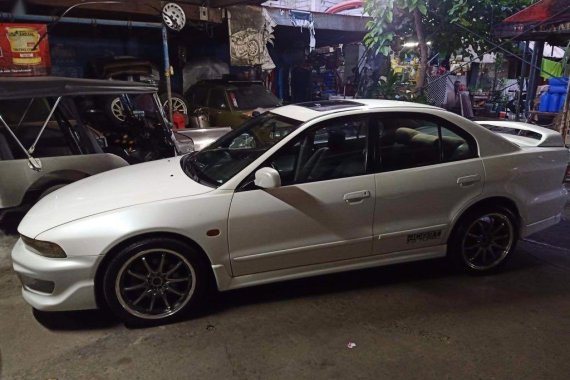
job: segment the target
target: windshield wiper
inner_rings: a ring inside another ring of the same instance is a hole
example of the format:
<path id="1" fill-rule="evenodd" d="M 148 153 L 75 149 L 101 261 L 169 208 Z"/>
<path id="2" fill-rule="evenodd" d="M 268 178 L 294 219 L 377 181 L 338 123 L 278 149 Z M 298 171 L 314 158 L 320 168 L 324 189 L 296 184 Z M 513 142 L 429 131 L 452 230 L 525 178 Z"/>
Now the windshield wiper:
<path id="1" fill-rule="evenodd" d="M 192 160 L 194 153 L 191 153 L 184 158 L 182 162 L 182 168 L 185 173 L 193 180 L 201 184 L 211 187 L 217 187 L 215 183 L 203 178 L 204 176 L 196 165 Z"/>

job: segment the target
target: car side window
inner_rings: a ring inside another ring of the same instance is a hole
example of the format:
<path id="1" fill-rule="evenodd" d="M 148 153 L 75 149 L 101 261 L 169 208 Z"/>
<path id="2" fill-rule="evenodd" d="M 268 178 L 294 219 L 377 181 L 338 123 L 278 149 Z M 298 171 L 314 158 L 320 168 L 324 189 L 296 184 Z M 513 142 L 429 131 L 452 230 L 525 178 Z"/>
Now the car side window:
<path id="1" fill-rule="evenodd" d="M 272 166 L 279 172 L 282 180 L 282 185 L 319 181 L 355 176 L 366 174 L 368 138 L 368 122 L 366 117 L 343 117 L 326 121 L 306 131 L 271 157 L 265 166 Z"/>
<path id="2" fill-rule="evenodd" d="M 221 88 L 215 88 L 210 90 L 209 100 L 208 105 L 210 108 L 219 109 L 228 109 L 228 107 L 225 94 L 225 90 Z"/>
<path id="3" fill-rule="evenodd" d="M 384 172 L 419 167 L 472 158 L 476 156 L 475 142 L 467 133 L 452 130 L 450 125 L 443 120 L 432 117 L 397 114 L 382 116 L 376 120 L 378 134 L 377 147 L 378 164 L 380 171 Z"/>
<path id="4" fill-rule="evenodd" d="M 200 106 L 205 106 L 207 105 L 207 101 L 208 89 L 205 87 L 196 87 L 193 91 L 192 96 L 191 94 L 190 100 L 193 105 Z"/>

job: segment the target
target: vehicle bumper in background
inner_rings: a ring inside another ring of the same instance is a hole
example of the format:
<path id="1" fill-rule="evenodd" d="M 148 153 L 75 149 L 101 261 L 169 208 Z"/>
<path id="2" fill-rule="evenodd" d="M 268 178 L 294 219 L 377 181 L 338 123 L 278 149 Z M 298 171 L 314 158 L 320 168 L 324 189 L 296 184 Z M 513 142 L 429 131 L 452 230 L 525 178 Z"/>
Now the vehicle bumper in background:
<path id="1" fill-rule="evenodd" d="M 540 231 L 557 224 L 561 221 L 562 215 L 563 214 L 559 214 L 548 218 L 528 225 L 523 226 L 521 233 L 521 237 L 526 237 L 530 235 Z"/>
<path id="2" fill-rule="evenodd" d="M 99 256 L 86 256 L 57 259 L 43 257 L 27 249 L 20 238 L 12 250 L 13 268 L 18 275 L 22 284 L 22 294 L 25 300 L 34 308 L 45 311 L 59 311 L 93 309 L 97 307 L 95 298 L 94 277 L 95 269 Z"/>

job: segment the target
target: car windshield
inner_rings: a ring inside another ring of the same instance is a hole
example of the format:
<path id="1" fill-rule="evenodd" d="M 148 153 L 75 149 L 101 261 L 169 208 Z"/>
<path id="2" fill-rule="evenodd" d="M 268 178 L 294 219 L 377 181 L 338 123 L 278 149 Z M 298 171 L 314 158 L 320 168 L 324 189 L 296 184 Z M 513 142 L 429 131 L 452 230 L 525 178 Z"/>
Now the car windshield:
<path id="1" fill-rule="evenodd" d="M 280 105 L 279 99 L 261 85 L 251 85 L 247 86 L 240 86 L 228 90 L 228 97 L 233 107 L 238 110 L 250 110 L 258 108 L 273 108 Z"/>
<path id="2" fill-rule="evenodd" d="M 182 167 L 187 175 L 198 182 L 215 187 L 222 185 L 294 130 L 300 126 L 302 122 L 270 113 L 266 113 L 248 121 L 241 127 L 227 134 L 202 151 L 189 154 L 182 159 Z"/>

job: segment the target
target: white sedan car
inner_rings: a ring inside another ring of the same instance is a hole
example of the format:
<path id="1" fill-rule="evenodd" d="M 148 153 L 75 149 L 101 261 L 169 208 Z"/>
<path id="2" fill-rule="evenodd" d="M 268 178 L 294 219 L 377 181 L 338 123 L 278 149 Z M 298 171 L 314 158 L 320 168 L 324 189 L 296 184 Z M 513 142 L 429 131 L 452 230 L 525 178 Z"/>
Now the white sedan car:
<path id="1" fill-rule="evenodd" d="M 534 136 L 500 135 L 464 118 L 430 106 L 381 100 L 356 100 L 288 105 L 258 116 L 201 151 L 184 156 L 117 169 L 76 182 L 47 196 L 32 208 L 19 226 L 21 237 L 12 252 L 14 268 L 23 283 L 23 298 L 36 309 L 51 311 L 86 309 L 106 306 L 124 321 L 138 323 L 166 322 L 199 307 L 211 284 L 220 291 L 322 274 L 448 256 L 471 273 L 496 270 L 512 255 L 517 239 L 558 223 L 567 197 L 562 184 L 569 155 L 558 133 L 533 126 Z"/>

